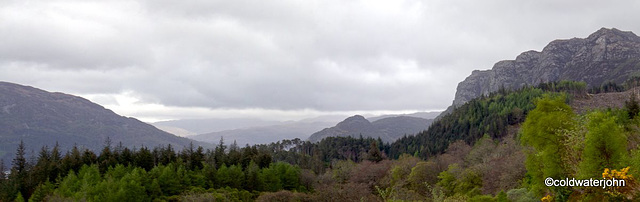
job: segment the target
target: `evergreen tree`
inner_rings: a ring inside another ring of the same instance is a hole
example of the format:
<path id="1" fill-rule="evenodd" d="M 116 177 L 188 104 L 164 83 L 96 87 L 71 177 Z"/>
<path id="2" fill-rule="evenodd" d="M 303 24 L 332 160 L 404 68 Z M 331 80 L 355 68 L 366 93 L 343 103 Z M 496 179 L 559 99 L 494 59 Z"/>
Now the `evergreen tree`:
<path id="1" fill-rule="evenodd" d="M 225 144 L 224 146 L 224 141 L 223 137 L 221 137 L 218 145 L 215 149 L 214 156 L 215 163 L 217 168 L 221 168 L 219 167 L 223 165 L 221 164 L 226 164 L 227 157 L 225 152 L 226 148 Z"/>
<path id="2" fill-rule="evenodd" d="M 144 169 L 148 171 L 152 169 L 154 166 L 154 162 L 153 157 L 150 150 L 143 146 L 142 146 L 138 152 L 136 154 L 134 158 L 134 165 L 135 165 Z"/>
<path id="3" fill-rule="evenodd" d="M 640 106 L 636 98 L 637 95 L 634 93 L 632 93 L 629 100 L 625 101 L 625 108 L 628 114 L 629 119 L 633 119 L 637 116 L 640 111 Z"/>
<path id="4" fill-rule="evenodd" d="M 368 156 L 367 160 L 375 162 L 379 162 L 383 160 L 383 156 L 380 150 L 377 145 L 377 143 L 376 141 L 372 141 L 369 149 Z"/>
<path id="5" fill-rule="evenodd" d="M 30 185 L 32 182 L 28 179 L 29 169 L 29 165 L 25 157 L 25 146 L 22 139 L 16 151 L 16 155 L 12 163 L 11 173 L 9 179 L 12 181 L 18 192 L 18 194 L 21 194 L 28 198 L 31 194 Z"/>

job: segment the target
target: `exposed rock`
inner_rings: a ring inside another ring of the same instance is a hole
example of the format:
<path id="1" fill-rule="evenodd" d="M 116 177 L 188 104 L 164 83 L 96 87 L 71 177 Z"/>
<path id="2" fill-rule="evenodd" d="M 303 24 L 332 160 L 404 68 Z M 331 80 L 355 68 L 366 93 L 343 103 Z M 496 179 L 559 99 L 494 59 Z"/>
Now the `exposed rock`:
<path id="1" fill-rule="evenodd" d="M 631 32 L 622 31 L 615 29 L 602 28 L 586 38 L 576 38 L 564 40 L 555 40 L 548 44 L 541 52 L 533 51 L 528 51 L 521 54 L 514 60 L 501 61 L 495 64 L 491 70 L 475 71 L 463 81 L 459 82 L 453 103 L 453 107 L 459 106 L 474 98 L 494 92 L 501 88 L 514 89 L 546 82 L 550 82 L 562 80 L 583 81 L 589 86 L 599 86 L 603 83 L 610 81 L 618 83 L 622 83 L 631 76 L 640 76 L 640 37 Z"/>

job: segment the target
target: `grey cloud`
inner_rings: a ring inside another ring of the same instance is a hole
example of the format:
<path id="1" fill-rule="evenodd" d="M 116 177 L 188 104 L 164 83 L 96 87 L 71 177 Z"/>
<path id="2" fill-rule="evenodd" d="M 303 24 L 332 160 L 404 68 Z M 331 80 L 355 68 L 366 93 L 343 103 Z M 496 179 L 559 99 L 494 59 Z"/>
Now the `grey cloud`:
<path id="1" fill-rule="evenodd" d="M 182 107 L 204 107 L 214 109 L 253 108 L 289 110 L 312 109 L 322 111 L 374 110 L 421 110 L 446 108 L 453 98 L 456 85 L 475 69 L 488 69 L 498 60 L 512 59 L 521 52 L 533 49 L 539 50 L 551 40 L 559 38 L 584 37 L 601 27 L 611 27 L 640 32 L 640 25 L 633 19 L 638 19 L 639 4 L 634 1 L 475 1 L 470 0 L 406 1 L 142 1 L 27 1 L 23 3 L 4 3 L 0 13 L 0 79 L 71 93 L 96 94 L 114 94 L 129 91 L 143 102 Z"/>

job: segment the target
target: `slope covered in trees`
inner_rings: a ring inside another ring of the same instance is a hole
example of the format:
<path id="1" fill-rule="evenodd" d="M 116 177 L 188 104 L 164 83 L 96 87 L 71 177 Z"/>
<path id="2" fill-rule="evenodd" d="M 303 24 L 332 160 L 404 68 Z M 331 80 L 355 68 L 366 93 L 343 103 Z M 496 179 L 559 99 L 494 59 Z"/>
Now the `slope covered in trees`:
<path id="1" fill-rule="evenodd" d="M 443 152 L 451 142 L 458 140 L 464 140 L 467 144 L 472 144 L 486 134 L 494 138 L 501 138 L 506 135 L 509 126 L 516 125 L 522 122 L 529 111 L 535 107 L 533 103 L 538 98 L 545 92 L 566 92 L 576 96 L 583 96 L 586 92 L 586 86 L 584 83 L 563 81 L 546 84 L 541 84 L 536 87 L 527 87 L 514 91 L 501 90 L 484 97 L 476 98 L 457 108 L 451 113 L 444 116 L 432 123 L 428 130 L 421 132 L 414 136 L 406 136 L 391 144 L 390 156 L 397 157 L 403 153 L 414 154 L 424 158 Z"/>
<path id="2" fill-rule="evenodd" d="M 568 104 L 577 100 L 591 99 L 596 96 L 588 94 L 583 82 L 557 82 L 511 91 L 500 91 L 487 97 L 477 98 L 434 123 L 429 130 L 438 130 L 451 136 L 430 136 L 430 131 L 404 138 L 405 142 L 386 144 L 380 139 L 344 137 L 328 137 L 317 143 L 294 139 L 261 145 L 238 147 L 235 143 L 228 146 L 222 141 L 213 149 L 191 146 L 178 151 L 171 146 L 133 149 L 121 145 L 113 146 L 107 141 L 99 153 L 75 147 L 68 151 L 62 151 L 59 146 L 43 147 L 36 157 L 27 157 L 24 144 L 20 144 L 12 162 L 0 166 L 12 171 L 6 178 L 0 175 L 0 201 L 27 199 L 34 201 L 49 200 L 67 200 L 182 201 L 189 200 L 272 201 L 276 200 L 313 201 L 366 201 L 409 200 L 440 201 L 444 200 L 465 201 L 532 201 L 551 199 L 558 201 L 577 200 L 631 200 L 639 197 L 634 176 L 640 176 L 640 153 L 637 148 L 640 141 L 640 107 L 635 96 L 629 97 L 622 108 L 591 110 L 578 115 Z M 629 182 L 627 187 L 592 188 L 584 187 L 548 187 L 543 184 L 546 177 L 563 178 L 623 178 Z M 397 148 L 421 148 L 417 150 L 401 151 Z"/>

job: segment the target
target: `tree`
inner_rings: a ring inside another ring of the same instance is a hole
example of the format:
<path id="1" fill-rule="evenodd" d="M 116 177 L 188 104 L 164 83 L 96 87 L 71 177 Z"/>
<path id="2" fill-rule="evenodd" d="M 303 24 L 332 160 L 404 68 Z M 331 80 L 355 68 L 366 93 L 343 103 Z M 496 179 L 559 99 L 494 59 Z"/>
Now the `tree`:
<path id="1" fill-rule="evenodd" d="M 626 148 L 627 144 L 627 139 L 622 130 L 622 127 L 616 123 L 616 117 L 609 112 L 596 111 L 587 115 L 589 120 L 587 126 L 587 131 L 585 138 L 585 147 L 582 156 L 582 161 L 580 164 L 580 176 L 585 179 L 590 178 L 595 178 L 601 175 L 602 171 L 606 168 L 613 169 L 618 169 L 624 167 L 623 163 L 627 162 L 627 152 Z"/>
<path id="2" fill-rule="evenodd" d="M 629 100 L 625 101 L 625 108 L 628 114 L 629 119 L 634 119 L 640 112 L 640 106 L 636 98 L 637 95 L 634 93 L 632 93 Z"/>
<path id="3" fill-rule="evenodd" d="M 259 176 L 260 174 L 260 170 L 258 166 L 255 162 L 251 161 L 250 161 L 249 165 L 246 167 L 245 171 L 245 175 L 246 181 L 244 184 L 244 189 L 248 190 L 249 191 L 258 190 L 262 187 L 259 186 L 263 183 L 260 180 Z"/>
<path id="4" fill-rule="evenodd" d="M 25 146 L 22 139 L 16 151 L 16 155 L 12 162 L 13 164 L 11 169 L 11 173 L 9 177 L 11 181 L 13 181 L 17 189 L 18 193 L 23 195 L 28 198 L 31 195 L 30 190 L 31 192 L 30 182 L 28 178 L 29 170 L 29 165 L 25 157 Z"/>
<path id="5" fill-rule="evenodd" d="M 533 148 L 527 152 L 527 157 L 525 165 L 531 178 L 530 184 L 532 189 L 539 194 L 542 194 L 542 190 L 546 187 L 544 184 L 544 179 L 550 177 L 557 179 L 566 177 L 568 173 L 565 164 L 562 160 L 566 150 L 564 144 L 566 137 L 563 133 L 575 127 L 573 110 L 565 103 L 565 96 L 551 96 L 547 94 L 536 102 L 536 108 L 529 113 L 521 129 L 522 133 L 521 140 L 524 145 Z"/>
<path id="6" fill-rule="evenodd" d="M 139 151 L 135 154 L 134 161 L 134 165 L 135 165 L 144 169 L 147 171 L 151 170 L 154 166 L 154 162 L 153 157 L 150 150 L 143 146 L 142 146 Z"/>
<path id="7" fill-rule="evenodd" d="M 225 152 L 226 148 L 225 144 L 224 146 L 224 141 L 223 137 L 221 137 L 219 143 L 219 145 L 215 148 L 214 155 L 215 163 L 217 168 L 219 168 L 224 164 L 226 163 L 227 157 Z"/>
<path id="8" fill-rule="evenodd" d="M 78 171 L 83 164 L 82 160 L 82 156 L 76 144 L 74 146 L 71 151 L 71 152 L 67 151 L 66 155 L 63 157 L 61 165 L 62 175 L 67 174 L 67 171 L 71 170 L 74 171 Z"/>
<path id="9" fill-rule="evenodd" d="M 260 177 L 259 179 L 262 183 L 262 185 L 263 191 L 267 191 L 274 192 L 282 189 L 282 183 L 278 174 L 277 170 L 272 166 L 271 166 L 267 168 L 263 168 L 260 173 Z"/>
<path id="10" fill-rule="evenodd" d="M 377 142 L 375 141 L 371 141 L 371 144 L 368 152 L 368 156 L 367 160 L 375 162 L 379 162 L 383 160 L 383 155 L 377 145 Z"/>

